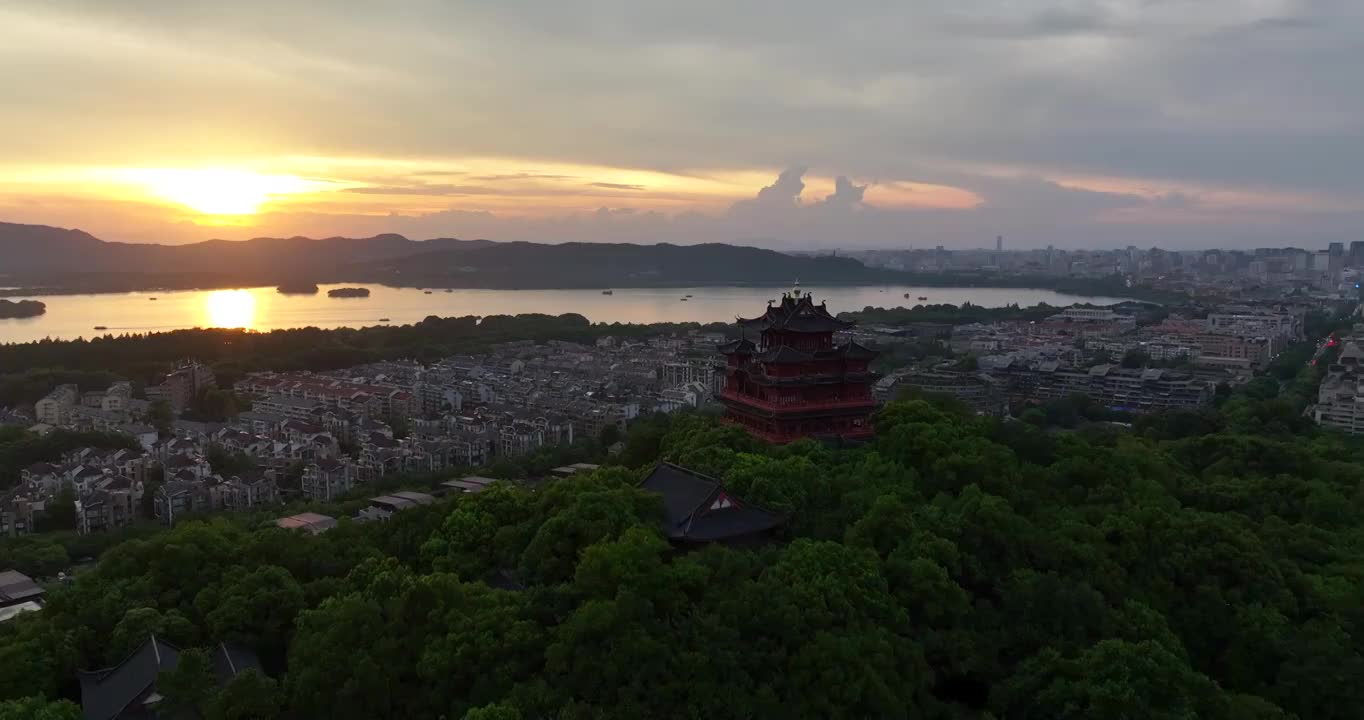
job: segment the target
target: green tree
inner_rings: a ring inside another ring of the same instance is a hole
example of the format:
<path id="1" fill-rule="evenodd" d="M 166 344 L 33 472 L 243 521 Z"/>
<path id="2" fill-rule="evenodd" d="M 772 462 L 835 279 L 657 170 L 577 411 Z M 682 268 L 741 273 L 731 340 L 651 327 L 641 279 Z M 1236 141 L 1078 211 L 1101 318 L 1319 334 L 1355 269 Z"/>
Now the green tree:
<path id="1" fill-rule="evenodd" d="M 64 483 L 54 498 L 45 505 L 42 527 L 47 530 L 76 530 L 78 523 L 78 518 L 76 505 L 78 498 L 74 487 L 69 483 Z"/>
<path id="2" fill-rule="evenodd" d="M 105 664 L 112 665 L 120 662 L 154 635 L 180 647 L 186 647 L 195 640 L 198 634 L 193 624 L 175 609 L 164 613 L 154 608 L 140 607 L 127 610 L 120 619 L 105 643 Z"/>
<path id="3" fill-rule="evenodd" d="M 208 656 L 203 650 L 191 648 L 180 651 L 175 667 L 161 672 L 157 679 L 157 692 L 163 697 L 157 713 L 169 717 L 194 716 L 206 706 L 215 693 L 216 683 Z"/>
<path id="4" fill-rule="evenodd" d="M 67 700 L 48 701 L 40 697 L 30 697 L 17 700 L 0 701 L 0 720 L 80 720 L 82 716 L 80 706 Z"/>
<path id="5" fill-rule="evenodd" d="M 499 703 L 469 710 L 463 717 L 463 720 L 522 720 L 523 716 L 519 710 L 512 706 Z"/>
<path id="6" fill-rule="evenodd" d="M 297 615 L 305 605 L 304 591 L 294 577 L 281 566 L 267 565 L 250 570 L 234 566 L 219 582 L 204 589 L 195 597 L 195 606 L 214 640 L 236 640 L 275 654 L 282 654 Z"/>
<path id="7" fill-rule="evenodd" d="M 283 716 L 284 697 L 276 681 L 254 668 L 248 668 L 235 676 L 226 686 L 207 701 L 204 713 L 205 720 L 274 720 Z"/>
<path id="8" fill-rule="evenodd" d="M 1226 717 L 1227 700 L 1210 679 L 1194 671 L 1176 654 L 1152 641 L 1132 642 L 1110 639 L 1098 643 L 1073 659 L 1067 659 L 1049 648 L 1021 665 L 1016 675 L 1001 688 L 996 704 L 999 712 L 1009 717 L 1057 720 L 1108 718 L 1116 720 L 1188 720 L 1206 717 Z"/>
<path id="9" fill-rule="evenodd" d="M 147 419 L 148 423 L 155 427 L 162 436 L 170 435 L 171 427 L 174 418 L 174 414 L 172 409 L 168 402 L 164 400 L 158 400 L 150 404 L 147 414 Z"/>

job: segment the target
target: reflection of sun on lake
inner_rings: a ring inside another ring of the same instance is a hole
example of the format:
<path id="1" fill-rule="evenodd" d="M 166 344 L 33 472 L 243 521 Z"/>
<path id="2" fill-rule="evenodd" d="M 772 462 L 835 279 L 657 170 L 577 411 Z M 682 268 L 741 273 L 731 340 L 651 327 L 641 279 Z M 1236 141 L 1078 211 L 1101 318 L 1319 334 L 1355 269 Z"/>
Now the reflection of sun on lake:
<path id="1" fill-rule="evenodd" d="M 225 328 L 241 328 L 250 329 L 254 328 L 256 304 L 254 295 L 250 291 L 238 289 L 239 290 L 221 290 L 208 293 L 205 299 L 205 305 L 208 325 L 212 327 Z"/>

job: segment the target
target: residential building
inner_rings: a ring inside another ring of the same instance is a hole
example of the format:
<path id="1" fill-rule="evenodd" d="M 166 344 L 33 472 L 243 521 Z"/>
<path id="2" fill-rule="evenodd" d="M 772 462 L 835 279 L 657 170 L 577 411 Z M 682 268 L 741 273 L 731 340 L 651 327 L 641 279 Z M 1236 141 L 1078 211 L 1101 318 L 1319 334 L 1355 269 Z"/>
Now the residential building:
<path id="1" fill-rule="evenodd" d="M 922 393 L 951 396 L 968 405 L 978 413 L 995 415 L 1007 410 L 1006 398 L 998 380 L 986 373 L 973 371 L 959 371 L 948 369 L 912 369 L 894 376 L 898 381 L 894 389 L 912 388 Z"/>
<path id="2" fill-rule="evenodd" d="M 177 368 L 167 375 L 161 387 L 164 398 L 177 415 L 190 408 L 201 392 L 216 385 L 215 377 L 211 368 L 194 360 L 189 360 L 180 364 Z"/>
<path id="3" fill-rule="evenodd" d="M 334 459 L 322 459 L 305 466 L 301 480 L 301 491 L 304 497 L 314 500 L 330 501 L 341 497 L 350 492 L 358 480 L 358 470 L 349 459 L 342 460 Z"/>
<path id="4" fill-rule="evenodd" d="M 369 506 L 360 510 L 356 518 L 363 521 L 386 520 L 395 513 L 415 507 L 433 504 L 437 499 L 429 494 L 412 491 L 399 491 L 387 495 L 371 498 Z"/>
<path id="5" fill-rule="evenodd" d="M 303 530 L 315 535 L 326 531 L 336 526 L 337 520 L 330 516 L 312 512 L 304 512 L 296 515 L 280 518 L 276 522 L 276 526 L 285 529 L 292 529 Z"/>
<path id="6" fill-rule="evenodd" d="M 1344 341 L 1336 362 L 1329 367 L 1327 374 L 1319 387 L 1317 403 L 1308 409 L 1316 424 L 1336 429 L 1349 434 L 1364 434 L 1364 350 L 1357 339 L 1351 338 Z"/>
<path id="7" fill-rule="evenodd" d="M 169 480 L 157 488 L 154 499 L 154 511 L 156 519 L 165 525 L 172 526 L 185 515 L 209 512 L 214 509 L 212 498 L 208 485 L 202 482 L 175 480 Z"/>
<path id="8" fill-rule="evenodd" d="M 37 422 L 58 426 L 65 424 L 71 410 L 78 401 L 78 389 L 76 385 L 70 384 L 64 384 L 57 387 L 35 403 L 35 415 Z"/>
<path id="9" fill-rule="evenodd" d="M 1073 395 L 1085 395 L 1098 404 L 1111 409 L 1139 413 L 1176 409 L 1193 409 L 1209 405 L 1213 399 L 1214 386 L 1187 373 L 1161 369 L 1129 369 L 1107 364 L 1084 367 L 1075 367 L 1051 361 L 1032 366 L 1016 363 L 992 370 L 990 374 L 1003 382 L 1004 389 L 1010 399 L 1020 401 L 1042 401 L 1067 398 Z"/>

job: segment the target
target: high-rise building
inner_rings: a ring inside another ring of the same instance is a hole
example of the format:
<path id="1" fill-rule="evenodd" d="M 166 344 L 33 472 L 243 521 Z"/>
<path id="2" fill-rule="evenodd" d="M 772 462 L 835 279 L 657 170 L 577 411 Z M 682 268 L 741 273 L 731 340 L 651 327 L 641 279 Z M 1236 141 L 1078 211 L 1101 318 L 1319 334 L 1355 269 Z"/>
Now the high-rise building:
<path id="1" fill-rule="evenodd" d="M 996 241 L 996 252 L 1002 252 L 1003 248 L 1003 240 L 1002 236 L 997 236 Z"/>
<path id="2" fill-rule="evenodd" d="M 167 375 L 164 385 L 166 399 L 174 412 L 178 414 L 188 409 L 202 391 L 217 384 L 212 369 L 192 359 L 183 363 Z"/>
<path id="3" fill-rule="evenodd" d="M 1357 267 L 1364 266 L 1364 241 L 1352 241 L 1350 244 L 1347 265 L 1353 267 Z"/>
<path id="4" fill-rule="evenodd" d="M 781 443 L 808 437 L 866 438 L 872 434 L 869 419 L 875 405 L 871 388 L 878 376 L 869 370 L 869 364 L 879 353 L 851 341 L 834 345 L 833 332 L 849 329 L 853 324 L 834 318 L 823 303 L 815 305 L 810 295 L 797 290 L 784 294 L 779 305 L 770 305 L 758 318 L 738 320 L 741 332 L 758 332 L 758 344 L 745 337 L 717 348 L 725 357 L 723 385 L 715 397 L 727 407 L 726 421 L 740 425 L 759 438 Z"/>

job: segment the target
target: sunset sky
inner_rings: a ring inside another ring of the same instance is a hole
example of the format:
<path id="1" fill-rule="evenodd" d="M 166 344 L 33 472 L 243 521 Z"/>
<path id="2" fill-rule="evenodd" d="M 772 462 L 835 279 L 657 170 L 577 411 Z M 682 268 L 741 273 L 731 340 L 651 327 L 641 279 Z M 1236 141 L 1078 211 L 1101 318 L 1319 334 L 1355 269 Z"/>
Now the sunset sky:
<path id="1" fill-rule="evenodd" d="M 379 233 L 543 241 L 744 242 L 779 248 L 977 247 L 1003 233 L 1012 247 L 1316 245 L 1364 239 L 1364 3 L 1359 0 L 878 0 L 838 3 L 809 1 L 487 0 L 478 2 L 323 0 L 0 0 L 0 220 L 77 227 L 109 240 L 173 243 L 266 235 L 359 236 Z"/>

